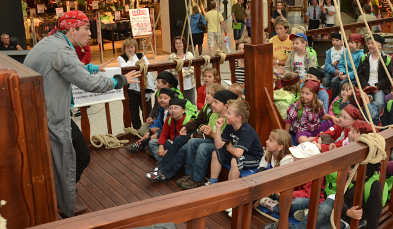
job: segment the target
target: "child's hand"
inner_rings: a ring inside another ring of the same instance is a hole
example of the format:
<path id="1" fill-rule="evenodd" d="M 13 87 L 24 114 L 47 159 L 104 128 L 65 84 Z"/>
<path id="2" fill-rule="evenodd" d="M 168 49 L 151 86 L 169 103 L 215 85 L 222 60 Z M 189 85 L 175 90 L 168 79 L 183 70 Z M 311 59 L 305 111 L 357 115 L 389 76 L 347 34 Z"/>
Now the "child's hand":
<path id="1" fill-rule="evenodd" d="M 161 128 L 156 127 L 158 128 L 152 128 L 150 129 L 152 133 L 157 133 L 157 131 Z"/>
<path id="2" fill-rule="evenodd" d="M 219 128 L 219 131 L 222 127 L 224 123 L 224 122 L 223 118 L 218 118 L 220 119 L 217 119 L 215 123 L 218 130 Z"/>
<path id="3" fill-rule="evenodd" d="M 317 141 L 318 144 L 321 144 L 322 142 L 322 140 L 320 136 Z"/>
<path id="4" fill-rule="evenodd" d="M 179 132 L 180 135 L 185 136 L 187 135 L 187 132 L 185 127 L 182 127 L 182 128 Z"/>
<path id="5" fill-rule="evenodd" d="M 148 132 L 139 140 L 141 141 L 146 139 L 150 136 L 150 132 Z"/>
<path id="6" fill-rule="evenodd" d="M 211 135 L 212 129 L 209 125 L 204 125 L 203 128 L 204 126 L 203 131 L 203 133 L 206 135 Z"/>
<path id="7" fill-rule="evenodd" d="M 337 148 L 337 146 L 333 143 L 332 142 L 329 146 L 329 151 Z"/>
<path id="8" fill-rule="evenodd" d="M 158 150 L 157 154 L 162 157 L 166 154 L 167 150 L 165 150 L 163 145 L 160 145 Z"/>
<path id="9" fill-rule="evenodd" d="M 333 116 L 331 116 L 332 121 L 337 125 L 341 124 L 340 123 L 339 119 L 337 117 Z"/>
<path id="10" fill-rule="evenodd" d="M 370 101 L 369 97 L 366 93 L 362 91 L 363 94 L 365 98 L 366 103 L 365 104 L 371 103 L 370 102 Z"/>
<path id="11" fill-rule="evenodd" d="M 151 117 L 150 117 L 146 119 L 146 124 L 149 125 L 154 121 Z"/>
<path id="12" fill-rule="evenodd" d="M 357 209 L 360 207 L 356 206 L 351 207 L 348 211 L 347 209 L 346 215 L 351 218 L 358 220 L 360 220 L 362 217 L 363 210 L 360 208 L 361 209 Z"/>
<path id="13" fill-rule="evenodd" d="M 339 75 L 339 78 L 342 80 L 346 79 L 347 77 L 348 79 L 348 75 L 343 75 L 342 71 Z"/>
<path id="14" fill-rule="evenodd" d="M 321 151 L 322 151 L 321 146 L 321 144 L 320 144 L 315 141 L 311 142 L 318 147 L 317 148 Z"/>

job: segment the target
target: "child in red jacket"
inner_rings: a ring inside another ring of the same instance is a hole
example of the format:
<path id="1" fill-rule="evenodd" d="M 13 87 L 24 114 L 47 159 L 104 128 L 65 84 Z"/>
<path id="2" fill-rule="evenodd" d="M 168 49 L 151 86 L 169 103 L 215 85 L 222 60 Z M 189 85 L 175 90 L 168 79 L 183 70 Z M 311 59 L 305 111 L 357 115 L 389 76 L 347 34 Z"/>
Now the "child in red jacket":
<path id="1" fill-rule="evenodd" d="M 328 130 L 316 136 L 313 142 L 319 149 L 322 153 L 330 150 L 334 146 L 329 145 L 333 144 L 337 147 L 341 147 L 343 142 L 347 137 L 351 127 L 354 121 L 359 120 L 363 120 L 363 116 L 359 110 L 351 104 L 348 104 L 342 111 L 339 118 L 340 124 L 329 128 Z"/>
<path id="2" fill-rule="evenodd" d="M 206 93 L 206 87 L 209 85 L 217 84 L 221 84 L 221 76 L 219 75 L 218 74 L 216 69 L 211 67 L 207 67 L 203 72 L 203 77 L 204 85 L 198 88 L 197 93 L 197 109 L 200 110 L 204 107 L 205 103 Z"/>
<path id="3" fill-rule="evenodd" d="M 172 98 L 169 102 L 169 116 L 166 120 L 163 126 L 159 139 L 154 139 L 150 140 L 149 145 L 150 149 L 157 161 L 161 160 L 161 158 L 165 155 L 166 151 L 173 142 L 176 137 L 179 136 L 179 132 L 184 124 L 188 123 L 191 119 L 191 116 L 185 114 L 185 106 L 187 101 L 183 99 L 176 98 Z"/>

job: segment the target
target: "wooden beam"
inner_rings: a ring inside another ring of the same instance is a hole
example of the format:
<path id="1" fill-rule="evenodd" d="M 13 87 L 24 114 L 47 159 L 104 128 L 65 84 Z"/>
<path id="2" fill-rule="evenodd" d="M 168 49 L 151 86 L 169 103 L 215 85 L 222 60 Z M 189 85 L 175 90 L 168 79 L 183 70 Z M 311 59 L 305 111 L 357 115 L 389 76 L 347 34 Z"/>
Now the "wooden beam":
<path id="1" fill-rule="evenodd" d="M 309 229 L 316 228 L 317 224 L 318 212 L 319 204 L 321 189 L 322 182 L 322 178 L 318 178 L 320 179 L 314 180 L 312 181 L 312 185 L 310 198 L 309 211 L 308 215 L 307 228 Z"/>

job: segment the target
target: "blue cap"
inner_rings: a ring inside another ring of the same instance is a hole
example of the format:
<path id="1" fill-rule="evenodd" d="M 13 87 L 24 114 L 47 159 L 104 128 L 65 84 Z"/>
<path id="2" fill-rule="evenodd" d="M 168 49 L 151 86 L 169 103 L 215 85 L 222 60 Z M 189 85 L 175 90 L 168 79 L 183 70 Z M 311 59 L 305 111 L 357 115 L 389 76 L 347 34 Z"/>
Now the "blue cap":
<path id="1" fill-rule="evenodd" d="M 307 37 L 304 33 L 298 33 L 294 34 L 291 34 L 289 37 L 290 41 L 291 40 L 295 37 L 299 37 L 304 38 L 306 42 L 308 42 Z"/>

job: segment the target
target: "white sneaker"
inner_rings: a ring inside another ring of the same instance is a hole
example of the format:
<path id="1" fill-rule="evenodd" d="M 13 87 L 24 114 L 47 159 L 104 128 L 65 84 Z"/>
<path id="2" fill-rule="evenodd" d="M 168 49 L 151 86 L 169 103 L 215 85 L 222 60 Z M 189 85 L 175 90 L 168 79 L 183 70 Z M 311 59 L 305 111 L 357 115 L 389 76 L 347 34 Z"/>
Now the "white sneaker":
<path id="1" fill-rule="evenodd" d="M 204 186 L 207 186 L 213 184 L 209 181 L 205 183 Z"/>
<path id="2" fill-rule="evenodd" d="M 277 205 L 279 202 L 268 197 L 265 197 L 260 200 L 260 206 L 267 208 L 270 212 L 273 212 L 273 207 Z"/>
<path id="3" fill-rule="evenodd" d="M 229 213 L 232 212 L 232 208 L 227 208 L 229 209 L 224 210 Z"/>
<path id="4" fill-rule="evenodd" d="M 304 210 L 299 210 L 294 213 L 294 218 L 299 221 L 303 221 L 308 214 L 309 209 L 302 209 Z"/>

